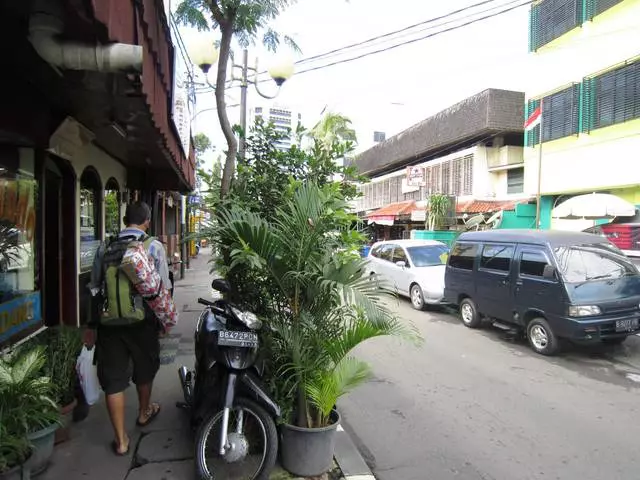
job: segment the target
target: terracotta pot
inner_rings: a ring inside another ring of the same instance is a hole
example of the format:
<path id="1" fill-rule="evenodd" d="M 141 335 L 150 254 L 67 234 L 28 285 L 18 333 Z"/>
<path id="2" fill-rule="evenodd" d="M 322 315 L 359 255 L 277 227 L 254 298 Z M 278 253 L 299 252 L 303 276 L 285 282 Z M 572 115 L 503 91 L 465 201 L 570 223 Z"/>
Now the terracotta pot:
<path id="1" fill-rule="evenodd" d="M 56 430 L 55 435 L 55 444 L 58 444 L 70 440 L 70 427 L 72 420 L 73 411 L 77 404 L 77 400 L 75 398 L 72 403 L 60 408 L 61 420 L 61 426 Z"/>

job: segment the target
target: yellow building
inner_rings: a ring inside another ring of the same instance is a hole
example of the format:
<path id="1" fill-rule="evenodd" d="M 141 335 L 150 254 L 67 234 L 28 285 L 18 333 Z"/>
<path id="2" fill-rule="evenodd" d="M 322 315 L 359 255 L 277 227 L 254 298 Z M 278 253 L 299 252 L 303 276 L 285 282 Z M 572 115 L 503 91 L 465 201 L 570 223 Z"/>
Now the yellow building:
<path id="1" fill-rule="evenodd" d="M 551 208 L 570 196 L 597 191 L 615 194 L 640 206 L 640 0 L 544 0 L 531 5 L 529 36 L 531 55 L 528 79 L 526 114 L 532 113 L 543 98 L 543 124 L 541 202 L 543 227 L 566 228 L 566 221 L 550 219 Z M 525 192 L 536 195 L 538 184 L 538 157 L 540 126 L 525 135 Z"/>

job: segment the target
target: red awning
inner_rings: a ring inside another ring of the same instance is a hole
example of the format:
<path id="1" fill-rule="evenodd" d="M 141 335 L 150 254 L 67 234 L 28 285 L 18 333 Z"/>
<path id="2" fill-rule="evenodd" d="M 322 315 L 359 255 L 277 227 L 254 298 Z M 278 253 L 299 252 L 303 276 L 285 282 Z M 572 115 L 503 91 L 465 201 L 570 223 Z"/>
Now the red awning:
<path id="1" fill-rule="evenodd" d="M 516 206 L 521 203 L 527 203 L 530 199 L 521 199 L 517 200 L 498 201 L 486 200 L 471 200 L 464 202 L 459 202 L 456 207 L 456 212 L 461 215 L 465 213 L 469 214 L 492 213 L 500 211 L 510 211 L 515 210 Z"/>
<path id="2" fill-rule="evenodd" d="M 410 215 L 415 208 L 415 199 L 406 201 L 395 203 L 390 204 L 379 209 L 366 215 L 367 218 L 372 219 L 376 217 L 394 217 L 405 215 Z"/>

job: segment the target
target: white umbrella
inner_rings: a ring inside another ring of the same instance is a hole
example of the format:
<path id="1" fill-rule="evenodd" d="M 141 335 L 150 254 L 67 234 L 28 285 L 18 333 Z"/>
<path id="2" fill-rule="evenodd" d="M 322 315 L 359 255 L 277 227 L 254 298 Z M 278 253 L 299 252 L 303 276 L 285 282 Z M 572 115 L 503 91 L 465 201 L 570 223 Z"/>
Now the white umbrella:
<path id="1" fill-rule="evenodd" d="M 552 210 L 552 217 L 557 218 L 576 219 L 580 218 L 589 219 L 600 219 L 618 217 L 631 217 L 636 215 L 636 209 L 634 205 L 619 197 L 611 194 L 592 193 L 573 197 L 560 204 Z"/>

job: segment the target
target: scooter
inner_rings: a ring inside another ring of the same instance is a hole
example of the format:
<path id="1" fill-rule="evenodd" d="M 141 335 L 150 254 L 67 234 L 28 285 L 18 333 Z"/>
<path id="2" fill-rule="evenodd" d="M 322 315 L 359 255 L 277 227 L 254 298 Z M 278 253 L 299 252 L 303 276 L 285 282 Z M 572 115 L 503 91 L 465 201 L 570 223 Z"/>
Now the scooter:
<path id="1" fill-rule="evenodd" d="M 226 479 L 266 480 L 274 466 L 278 450 L 278 437 L 274 419 L 280 418 L 280 408 L 267 392 L 261 380 L 263 369 L 259 361 L 259 331 L 263 323 L 252 313 L 241 310 L 224 299 L 210 301 L 200 298 L 198 302 L 206 307 L 198 319 L 195 334 L 195 368 L 192 372 L 185 366 L 180 367 L 179 374 L 185 400 L 177 406 L 190 410 L 192 427 L 197 429 L 195 459 L 197 478 L 201 480 Z M 224 295 L 232 289 L 227 280 L 215 279 L 211 287 Z"/>

